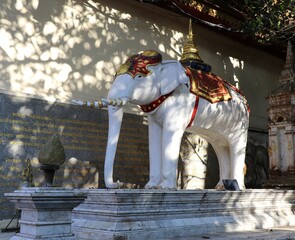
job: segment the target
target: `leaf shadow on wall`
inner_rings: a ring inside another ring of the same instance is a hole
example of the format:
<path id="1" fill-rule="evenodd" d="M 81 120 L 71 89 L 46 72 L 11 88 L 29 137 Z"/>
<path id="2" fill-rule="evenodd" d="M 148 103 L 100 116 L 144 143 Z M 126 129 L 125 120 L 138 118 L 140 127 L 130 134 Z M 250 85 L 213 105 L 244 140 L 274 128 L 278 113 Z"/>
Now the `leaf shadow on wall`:
<path id="1" fill-rule="evenodd" d="M 142 21 L 139 15 L 134 14 L 123 2 L 108 2 L 98 1 L 94 2 L 82 1 L 49 1 L 42 0 L 29 2 L 21 1 L 12 1 L 2 2 L 0 11 L 1 19 L 1 33 L 2 39 L 0 47 L 0 88 L 9 90 L 13 93 L 29 94 L 29 96 L 42 98 L 48 101 L 48 105 L 55 101 L 68 101 L 80 95 L 86 99 L 97 99 L 97 97 L 105 97 L 113 79 L 113 75 L 117 67 L 124 62 L 128 55 L 148 47 L 156 49 L 166 54 L 177 53 L 174 47 L 168 46 L 164 48 L 165 42 L 170 42 L 172 38 L 176 45 L 182 45 L 182 41 L 174 37 L 174 32 L 159 21 L 155 23 L 152 16 L 146 13 L 147 20 Z M 122 142 L 122 149 L 128 149 L 129 143 Z M 83 110 L 77 110 L 77 114 L 83 114 Z M 102 124 L 106 124 L 105 120 L 98 119 Z M 99 160 L 103 161 L 104 155 L 102 153 Z M 30 107 L 30 101 L 23 105 Z M 32 114 L 39 114 L 35 110 Z M 151 37 L 146 37 L 147 32 Z M 106 144 L 105 139 L 102 146 Z M 148 157 L 145 151 L 144 156 Z"/>
<path id="2" fill-rule="evenodd" d="M 140 13 L 133 13 L 128 5 L 123 2 L 115 1 L 108 2 L 98 1 L 93 2 L 83 1 L 49 1 L 39 0 L 25 4 L 20 1 L 16 4 L 11 2 L 5 3 L 0 11 L 2 27 L 2 35 L 3 40 L 0 45 L 0 75 L 3 79 L 0 84 L 0 88 L 7 89 L 14 92 L 20 92 L 37 96 L 52 101 L 70 101 L 74 98 L 81 98 L 89 100 L 105 97 L 113 79 L 116 69 L 126 60 L 128 56 L 142 50 L 149 49 L 155 49 L 167 56 L 178 57 L 184 39 L 177 37 L 174 30 L 167 28 L 165 22 L 163 24 L 159 19 L 155 20 L 151 14 L 143 8 Z M 144 14 L 144 21 L 140 14 Z"/>

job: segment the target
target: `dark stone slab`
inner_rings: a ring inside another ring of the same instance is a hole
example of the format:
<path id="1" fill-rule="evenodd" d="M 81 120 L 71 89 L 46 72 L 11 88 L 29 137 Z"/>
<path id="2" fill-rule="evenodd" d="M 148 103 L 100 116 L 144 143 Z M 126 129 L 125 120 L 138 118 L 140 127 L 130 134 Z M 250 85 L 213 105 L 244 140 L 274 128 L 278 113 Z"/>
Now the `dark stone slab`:
<path id="1" fill-rule="evenodd" d="M 66 161 L 56 173 L 54 182 L 55 186 L 62 186 L 79 188 L 83 187 L 90 188 L 104 187 L 103 180 L 103 168 L 108 130 L 108 115 L 106 110 L 93 109 L 69 104 L 53 103 L 38 99 L 22 97 L 4 94 L 0 94 L 0 193 L 11 192 L 18 188 L 23 179 L 22 174 L 27 159 L 30 159 L 33 172 L 33 181 L 36 186 L 41 186 L 44 180 L 42 173 L 39 169 L 38 154 L 42 146 L 57 132 L 66 154 Z M 146 183 L 147 179 L 141 177 L 147 175 L 148 171 L 148 153 L 147 126 L 143 124 L 143 117 L 125 113 L 123 121 L 114 170 L 114 178 L 119 179 L 124 182 L 142 185 Z M 0 207 L 0 218 L 7 218 L 13 216 L 13 206 L 8 203 Z M 138 165 L 142 166 L 141 171 L 136 170 Z"/>

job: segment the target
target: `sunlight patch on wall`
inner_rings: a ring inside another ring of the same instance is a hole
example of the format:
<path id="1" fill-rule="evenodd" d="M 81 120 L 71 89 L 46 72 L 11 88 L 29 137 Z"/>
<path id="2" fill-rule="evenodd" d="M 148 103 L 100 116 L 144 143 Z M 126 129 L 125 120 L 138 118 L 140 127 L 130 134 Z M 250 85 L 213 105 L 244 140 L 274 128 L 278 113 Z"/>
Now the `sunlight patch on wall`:
<path id="1" fill-rule="evenodd" d="M 160 43 L 158 47 L 160 51 L 165 52 L 165 48 L 164 44 Z"/>
<path id="2" fill-rule="evenodd" d="M 52 22 L 48 22 L 46 23 L 45 24 L 45 25 L 43 29 L 43 33 L 45 36 L 48 35 L 55 33 L 57 30 L 57 26 Z"/>
<path id="3" fill-rule="evenodd" d="M 244 61 L 230 56 L 229 58 L 232 65 L 233 69 L 237 69 L 242 70 L 244 69 Z M 238 88 L 240 88 L 239 83 L 240 82 L 239 77 L 238 77 L 236 72 L 234 72 L 233 75 L 233 79 L 235 83 L 235 86 Z"/>
<path id="4" fill-rule="evenodd" d="M 113 81 L 113 77 L 115 73 L 115 69 L 113 63 L 109 62 L 99 61 L 96 65 L 96 70 L 95 74 L 97 81 L 106 82 L 111 82 Z M 121 63 L 122 65 L 122 60 L 120 63 L 117 59 L 118 65 L 119 67 L 120 65 Z"/>
<path id="5" fill-rule="evenodd" d="M 183 50 L 183 42 L 185 39 L 184 34 L 180 32 L 173 30 L 172 29 L 172 34 L 173 34 L 171 38 L 170 39 L 170 43 L 173 50 L 168 50 L 167 54 L 173 58 L 176 59 L 178 57 L 179 59 L 177 60 L 179 60 Z"/>
<path id="6" fill-rule="evenodd" d="M 230 60 L 234 68 L 238 68 L 242 70 L 244 69 L 244 61 L 237 59 L 238 58 L 229 57 Z"/>
<path id="7" fill-rule="evenodd" d="M 147 42 L 146 39 L 141 39 L 140 42 L 141 45 L 146 46 L 147 46 Z"/>
<path id="8" fill-rule="evenodd" d="M 157 49 L 174 59 L 180 56 L 182 50 L 183 34 L 153 21 L 139 18 L 140 14 L 117 9 L 110 3 L 103 3 L 103 5 L 98 1 L 87 1 L 87 5 L 79 1 L 54 1 L 51 5 L 42 1 L 34 0 L 30 1 L 24 0 L 15 0 L 7 3 L 6 8 L 1 9 L 0 30 L 0 80 L 3 91 L 27 94 L 50 101 L 71 102 L 72 98 L 95 99 L 99 97 L 106 97 L 116 70 L 130 55 L 145 49 Z M 147 11 L 139 8 L 138 11 Z"/>
<path id="9" fill-rule="evenodd" d="M 9 152 L 11 156 L 15 157 L 13 158 L 18 158 L 18 156 L 22 155 L 24 152 L 24 146 L 23 142 L 19 141 L 12 140 L 12 142 L 11 140 L 7 146 Z"/>
<path id="10" fill-rule="evenodd" d="M 13 39 L 10 33 L 3 28 L 1 28 L 0 31 L 0 37 L 1 35 L 0 42 L 0 46 L 2 50 L 7 56 L 9 60 L 14 60 L 16 53 L 15 49 L 11 43 L 13 42 Z M 3 61 L 5 57 L 3 54 L 0 54 L 0 60 Z"/>
<path id="11" fill-rule="evenodd" d="M 33 110 L 32 109 L 27 107 L 28 106 L 22 106 L 18 111 L 21 115 L 25 115 L 24 116 L 33 114 Z"/>

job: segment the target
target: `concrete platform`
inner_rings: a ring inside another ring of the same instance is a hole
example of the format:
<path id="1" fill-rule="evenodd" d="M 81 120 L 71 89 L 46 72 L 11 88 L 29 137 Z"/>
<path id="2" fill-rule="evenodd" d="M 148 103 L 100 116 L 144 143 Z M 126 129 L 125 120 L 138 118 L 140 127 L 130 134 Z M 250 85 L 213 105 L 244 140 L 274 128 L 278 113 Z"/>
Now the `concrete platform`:
<path id="1" fill-rule="evenodd" d="M 217 240 L 241 240 L 245 239 L 266 240 L 295 240 L 295 227 L 289 227 L 287 228 L 282 228 L 264 229 L 252 231 L 240 232 L 224 233 L 212 234 L 208 234 L 198 235 L 191 237 L 187 238 L 185 237 L 181 239 L 190 240 L 202 240 L 206 239 Z M 0 233 L 0 240 L 8 240 L 16 234 L 12 232 L 8 232 L 10 233 Z M 164 239 L 167 240 L 179 240 L 179 238 L 175 238 L 177 239 Z M 162 240 L 157 238 L 156 238 L 156 240 Z M 149 239 L 152 240 L 154 239 Z"/>
<path id="2" fill-rule="evenodd" d="M 276 228 L 295 226 L 295 191 L 289 190 L 256 190 L 234 191 L 199 190 L 184 190 L 172 191 L 160 190 L 128 189 L 111 190 L 101 189 L 90 189 L 86 201 L 73 210 L 73 231 L 79 239 L 104 239 L 108 240 L 115 239 L 133 240 L 154 239 L 201 239 L 227 239 L 231 236 L 235 239 L 243 239 L 246 233 L 247 238 L 253 234 L 264 236 L 260 239 L 269 239 L 265 237 L 270 235 L 270 239 L 279 239 L 283 237 L 287 239 L 295 239 L 293 227 L 289 230 L 284 229 L 283 232 L 276 232 Z M 274 229 L 271 231 L 257 229 Z"/>

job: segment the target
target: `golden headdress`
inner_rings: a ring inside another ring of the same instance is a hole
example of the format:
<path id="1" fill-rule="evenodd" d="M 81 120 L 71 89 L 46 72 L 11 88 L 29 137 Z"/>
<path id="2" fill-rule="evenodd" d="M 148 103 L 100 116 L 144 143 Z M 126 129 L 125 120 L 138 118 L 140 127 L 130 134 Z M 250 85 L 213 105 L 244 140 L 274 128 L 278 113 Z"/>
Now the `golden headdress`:
<path id="1" fill-rule="evenodd" d="M 162 60 L 162 55 L 156 51 L 152 50 L 146 50 L 144 52 L 130 56 L 125 62 L 125 63 L 120 66 L 116 72 L 116 76 L 126 73 L 130 75 L 134 78 L 135 76 L 139 74 L 143 76 L 146 76 L 150 74 L 150 72 L 147 68 L 147 66 L 155 65 L 159 64 Z"/>

